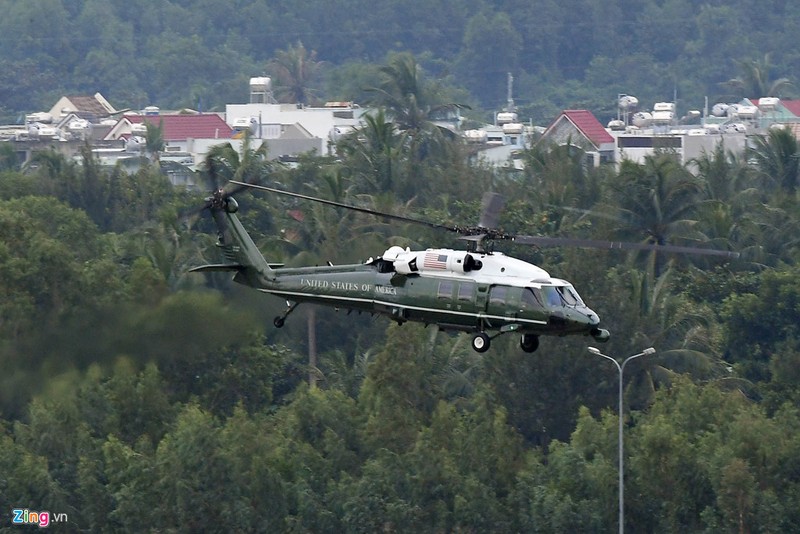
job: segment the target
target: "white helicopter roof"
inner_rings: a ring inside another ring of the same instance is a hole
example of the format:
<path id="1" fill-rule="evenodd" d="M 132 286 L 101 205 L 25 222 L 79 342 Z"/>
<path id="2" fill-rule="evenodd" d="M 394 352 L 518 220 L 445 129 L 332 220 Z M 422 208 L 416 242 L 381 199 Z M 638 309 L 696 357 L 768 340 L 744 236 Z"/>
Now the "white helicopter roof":
<path id="1" fill-rule="evenodd" d="M 423 251 L 413 251 L 394 246 L 385 251 L 382 259 L 393 262 L 397 271 L 404 274 L 423 274 L 427 276 L 452 278 L 456 277 L 474 280 L 481 283 L 538 286 L 545 284 L 563 285 L 567 283 L 558 279 L 553 279 L 547 271 L 533 264 L 507 256 L 500 252 L 470 252 L 447 249 L 427 249 Z M 474 260 L 480 261 L 480 268 L 474 267 Z"/>

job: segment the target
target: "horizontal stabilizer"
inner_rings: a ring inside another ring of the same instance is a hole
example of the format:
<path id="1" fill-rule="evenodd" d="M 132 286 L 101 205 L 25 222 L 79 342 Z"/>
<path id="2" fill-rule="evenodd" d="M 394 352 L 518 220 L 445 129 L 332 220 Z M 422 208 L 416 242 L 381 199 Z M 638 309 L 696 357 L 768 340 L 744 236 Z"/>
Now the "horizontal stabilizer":
<path id="1" fill-rule="evenodd" d="M 189 272 L 205 272 L 234 271 L 238 271 L 244 268 L 244 266 L 237 264 L 210 264 L 196 267 L 189 269 Z"/>
<path id="2" fill-rule="evenodd" d="M 244 265 L 236 264 L 210 264 L 206 265 L 200 266 L 189 269 L 189 272 L 216 272 L 239 271 L 246 267 Z M 271 269 L 280 268 L 285 265 L 282 263 L 270 263 L 268 264 Z"/>

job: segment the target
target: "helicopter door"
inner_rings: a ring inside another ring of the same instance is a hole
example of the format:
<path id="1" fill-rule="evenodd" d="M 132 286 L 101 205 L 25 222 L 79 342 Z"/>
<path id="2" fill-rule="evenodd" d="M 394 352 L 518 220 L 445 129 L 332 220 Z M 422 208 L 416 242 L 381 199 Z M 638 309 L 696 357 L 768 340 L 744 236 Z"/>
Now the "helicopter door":
<path id="1" fill-rule="evenodd" d="M 521 288 L 497 285 L 490 288 L 488 301 L 486 311 L 488 316 L 503 317 L 511 319 L 516 317 L 519 305 Z"/>

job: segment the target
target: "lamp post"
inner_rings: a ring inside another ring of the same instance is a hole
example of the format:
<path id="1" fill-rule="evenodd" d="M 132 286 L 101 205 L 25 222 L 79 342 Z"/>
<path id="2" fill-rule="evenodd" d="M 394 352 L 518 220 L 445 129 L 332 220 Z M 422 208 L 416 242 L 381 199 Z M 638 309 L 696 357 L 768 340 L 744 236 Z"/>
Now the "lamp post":
<path id="1" fill-rule="evenodd" d="M 618 397 L 618 479 L 618 490 L 619 512 L 618 522 L 620 534 L 624 533 L 624 465 L 623 418 L 623 380 L 625 365 L 630 361 L 641 356 L 652 354 L 656 352 L 654 348 L 650 347 L 637 354 L 631 356 L 625 359 L 621 364 L 615 359 L 603 353 L 595 347 L 586 347 L 590 353 L 604 358 L 612 362 L 617 368 L 619 374 Z"/>

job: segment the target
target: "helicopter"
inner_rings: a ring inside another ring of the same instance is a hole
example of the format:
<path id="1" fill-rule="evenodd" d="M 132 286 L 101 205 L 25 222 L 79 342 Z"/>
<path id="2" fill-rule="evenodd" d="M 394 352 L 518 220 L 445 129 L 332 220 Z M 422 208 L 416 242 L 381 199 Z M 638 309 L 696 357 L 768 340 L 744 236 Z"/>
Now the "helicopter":
<path id="1" fill-rule="evenodd" d="M 234 282 L 286 299 L 287 308 L 272 321 L 276 328 L 283 327 L 287 318 L 303 302 L 385 316 L 398 323 L 415 322 L 436 326 L 442 330 L 472 333 L 471 346 L 478 353 L 487 352 L 494 338 L 511 333 L 518 333 L 520 350 L 531 353 L 537 350 L 541 336 L 589 336 L 599 342 L 609 341 L 610 332 L 602 327 L 599 315 L 588 307 L 570 282 L 552 276 L 543 268 L 493 250 L 492 243 L 501 239 L 536 246 L 571 246 L 700 254 L 730 257 L 738 256 L 736 252 L 669 245 L 514 235 L 495 229 L 504 200 L 498 193 L 487 193 L 483 198 L 481 219 L 477 226 L 445 225 L 314 197 L 252 183 L 231 180 L 237 191 L 248 188 L 344 208 L 388 219 L 414 223 L 459 234 L 467 243 L 466 249 L 432 248 L 421 250 L 391 246 L 379 256 L 357 264 L 297 267 L 288 268 L 266 260 L 238 218 L 238 205 L 231 193 L 217 187 L 201 209 L 211 212 L 218 231 L 218 244 L 225 262 L 194 267 L 189 272 L 230 271 Z"/>

